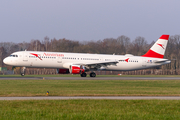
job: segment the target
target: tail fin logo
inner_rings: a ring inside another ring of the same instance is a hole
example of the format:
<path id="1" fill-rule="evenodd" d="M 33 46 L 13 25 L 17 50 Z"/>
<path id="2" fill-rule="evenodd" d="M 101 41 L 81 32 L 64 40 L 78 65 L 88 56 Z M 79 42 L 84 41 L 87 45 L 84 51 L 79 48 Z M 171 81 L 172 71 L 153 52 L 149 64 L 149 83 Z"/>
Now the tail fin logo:
<path id="1" fill-rule="evenodd" d="M 157 45 L 158 45 L 164 49 L 164 45 L 162 44 L 157 43 Z"/>

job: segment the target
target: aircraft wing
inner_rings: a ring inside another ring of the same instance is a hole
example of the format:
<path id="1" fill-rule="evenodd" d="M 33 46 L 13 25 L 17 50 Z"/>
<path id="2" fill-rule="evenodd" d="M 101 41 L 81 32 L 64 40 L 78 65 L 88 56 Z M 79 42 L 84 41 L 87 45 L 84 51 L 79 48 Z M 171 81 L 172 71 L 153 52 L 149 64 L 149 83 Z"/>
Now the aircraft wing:
<path id="1" fill-rule="evenodd" d="M 106 61 L 104 62 L 100 61 L 102 62 L 88 63 L 80 63 L 77 65 L 82 65 L 89 68 L 89 69 L 93 68 L 94 69 L 98 69 L 102 67 L 106 67 L 110 65 L 115 65 L 115 67 L 118 62 L 119 61 Z"/>

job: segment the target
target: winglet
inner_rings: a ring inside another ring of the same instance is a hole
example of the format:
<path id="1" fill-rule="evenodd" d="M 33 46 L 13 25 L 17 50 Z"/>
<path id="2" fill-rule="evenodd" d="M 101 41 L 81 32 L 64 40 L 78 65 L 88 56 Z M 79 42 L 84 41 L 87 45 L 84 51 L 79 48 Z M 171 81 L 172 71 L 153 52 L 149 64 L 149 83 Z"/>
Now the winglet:
<path id="1" fill-rule="evenodd" d="M 159 58 L 163 58 L 164 56 L 167 44 L 168 43 L 169 35 L 162 35 L 155 43 L 146 54 L 142 55 L 142 57 L 148 57 Z"/>

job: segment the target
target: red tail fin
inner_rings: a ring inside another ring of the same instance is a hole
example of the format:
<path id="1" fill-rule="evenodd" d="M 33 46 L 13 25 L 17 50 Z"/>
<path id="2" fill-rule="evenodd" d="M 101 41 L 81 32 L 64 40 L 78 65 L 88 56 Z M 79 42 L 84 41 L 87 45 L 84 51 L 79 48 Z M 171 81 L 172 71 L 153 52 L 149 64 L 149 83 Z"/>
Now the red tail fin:
<path id="1" fill-rule="evenodd" d="M 146 54 L 142 55 L 142 57 L 148 57 L 159 58 L 163 58 L 164 56 L 167 44 L 168 43 L 169 35 L 162 35 L 150 49 Z"/>

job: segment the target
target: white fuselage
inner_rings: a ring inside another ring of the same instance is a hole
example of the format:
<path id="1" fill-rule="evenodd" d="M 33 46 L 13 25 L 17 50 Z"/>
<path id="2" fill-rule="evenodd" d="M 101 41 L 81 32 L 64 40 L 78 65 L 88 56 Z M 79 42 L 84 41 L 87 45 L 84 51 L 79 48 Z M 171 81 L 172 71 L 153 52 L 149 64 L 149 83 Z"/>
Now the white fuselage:
<path id="1" fill-rule="evenodd" d="M 54 68 L 65 69 L 69 69 L 69 66 L 75 64 L 84 64 L 89 63 L 89 64 L 114 61 L 118 61 L 118 63 L 114 65 L 110 65 L 99 68 L 102 70 L 115 70 L 122 71 L 135 70 L 153 67 L 162 65 L 170 63 L 171 62 L 166 59 L 157 58 L 145 57 L 129 55 L 115 55 L 97 54 L 93 54 L 75 53 L 55 52 L 47 52 L 27 51 L 18 51 L 20 52 L 15 52 L 8 57 L 7 56 L 4 60 L 4 63 L 8 65 L 23 67 L 46 68 Z M 159 60 L 166 61 L 164 62 L 155 62 Z"/>

